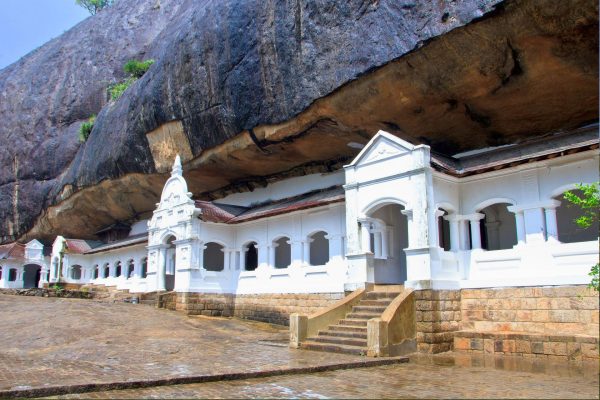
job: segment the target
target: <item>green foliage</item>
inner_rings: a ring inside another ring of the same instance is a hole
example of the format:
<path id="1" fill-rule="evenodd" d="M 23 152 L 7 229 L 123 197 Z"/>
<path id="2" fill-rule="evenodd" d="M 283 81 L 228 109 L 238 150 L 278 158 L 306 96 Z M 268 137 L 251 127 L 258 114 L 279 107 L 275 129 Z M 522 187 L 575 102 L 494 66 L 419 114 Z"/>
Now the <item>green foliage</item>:
<path id="1" fill-rule="evenodd" d="M 124 66 L 124 70 L 129 76 L 123 81 L 117 83 L 108 87 L 108 92 L 111 100 L 114 101 L 118 100 L 125 91 L 128 88 L 138 79 L 144 75 L 144 74 L 155 61 L 151 59 L 147 60 L 140 61 L 136 60 L 129 60 Z"/>
<path id="2" fill-rule="evenodd" d="M 574 220 L 579 227 L 586 229 L 591 227 L 599 219 L 600 205 L 600 195 L 599 190 L 600 182 L 596 182 L 588 185 L 580 184 L 576 186 L 583 194 L 580 196 L 570 191 L 564 192 L 564 199 L 571 203 L 580 207 L 583 213 L 583 215 Z M 588 274 L 592 279 L 588 286 L 596 291 L 600 291 L 600 279 L 599 274 L 600 264 L 596 264 L 591 269 L 590 273 Z"/>
<path id="3" fill-rule="evenodd" d="M 124 66 L 124 71 L 132 77 L 139 78 L 143 76 L 144 74 L 155 61 L 152 59 L 142 61 L 134 60 L 129 60 Z"/>
<path id="4" fill-rule="evenodd" d="M 596 182 L 588 185 L 581 184 L 577 185 L 577 188 L 582 191 L 583 195 L 579 196 L 571 191 L 564 192 L 564 198 L 571 203 L 580 207 L 584 214 L 576 219 L 575 221 L 578 226 L 586 229 L 590 227 L 594 222 L 598 220 L 598 214 L 600 202 L 599 186 L 600 182 Z"/>
<path id="5" fill-rule="evenodd" d="M 101 10 L 112 5 L 115 0 L 75 0 L 76 4 L 86 9 L 92 15 L 94 15 Z"/>
<path id="6" fill-rule="evenodd" d="M 79 129 L 79 141 L 82 142 L 88 141 L 87 140 L 93 128 L 95 122 L 96 116 L 97 115 L 92 115 L 87 121 L 83 122 Z"/>
<path id="7" fill-rule="evenodd" d="M 55 284 L 50 287 L 50 289 L 53 289 L 57 294 L 58 295 L 62 294 L 64 290 L 64 288 L 59 285 L 55 283 Z"/>
<path id="8" fill-rule="evenodd" d="M 118 100 L 128 87 L 136 81 L 136 79 L 131 77 L 130 77 L 125 80 L 116 84 L 109 86 L 108 91 L 110 98 L 114 101 Z"/>

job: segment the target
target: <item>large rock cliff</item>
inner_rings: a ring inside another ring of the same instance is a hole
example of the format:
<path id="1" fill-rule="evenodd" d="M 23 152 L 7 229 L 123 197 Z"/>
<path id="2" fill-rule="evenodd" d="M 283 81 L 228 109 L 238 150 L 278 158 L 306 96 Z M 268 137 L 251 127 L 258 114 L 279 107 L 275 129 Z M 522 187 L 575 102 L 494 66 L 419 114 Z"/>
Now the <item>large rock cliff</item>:
<path id="1" fill-rule="evenodd" d="M 119 0 L 113 8 L 104 10 L 0 72 L 0 240 L 7 241 L 60 234 L 89 237 L 98 228 L 114 221 L 138 218 L 153 209 L 175 153 L 184 159 L 185 175 L 195 196 L 213 197 L 240 190 L 248 190 L 282 176 L 337 168 L 358 152 L 348 143 L 364 143 L 380 128 L 409 140 L 431 145 L 434 151 L 447 153 L 506 143 L 553 130 L 574 127 L 598 118 L 598 7 L 596 1 L 520 1 L 468 0 L 459 2 L 376 0 L 298 0 L 276 1 L 250 0 Z M 107 102 L 106 87 L 123 76 L 122 65 L 130 58 L 154 58 L 157 63 L 116 102 Z M 87 143 L 77 142 L 77 130 L 82 121 L 95 112 L 99 116 Z"/>

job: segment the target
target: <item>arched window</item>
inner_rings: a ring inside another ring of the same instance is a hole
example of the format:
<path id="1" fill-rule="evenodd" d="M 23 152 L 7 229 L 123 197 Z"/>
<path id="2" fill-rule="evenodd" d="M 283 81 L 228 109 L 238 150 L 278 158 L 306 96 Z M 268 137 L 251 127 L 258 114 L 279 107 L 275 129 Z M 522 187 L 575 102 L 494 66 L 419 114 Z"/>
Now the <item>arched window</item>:
<path id="1" fill-rule="evenodd" d="M 599 226 L 597 219 L 589 228 L 580 228 L 575 222 L 576 219 L 585 214 L 579 206 L 571 203 L 561 195 L 555 198 L 561 202 L 560 206 L 556 208 L 556 215 L 558 235 L 558 240 L 564 243 L 568 243 L 589 241 L 598 240 Z M 583 195 L 581 190 L 571 190 L 572 193 L 582 198 Z"/>
<path id="2" fill-rule="evenodd" d="M 16 281 L 17 274 L 17 270 L 14 268 L 10 268 L 12 269 L 9 269 L 8 277 L 8 281 Z"/>
<path id="3" fill-rule="evenodd" d="M 287 268 L 291 263 L 291 247 L 289 243 L 288 243 L 290 239 L 287 237 L 281 237 L 273 242 L 274 252 L 274 268 Z"/>
<path id="4" fill-rule="evenodd" d="M 120 261 L 117 261 L 115 264 L 115 277 L 119 277 L 122 276 L 122 265 Z"/>
<path id="5" fill-rule="evenodd" d="M 109 263 L 106 263 L 104 266 L 104 271 L 103 278 L 108 278 L 110 275 L 110 270 Z"/>
<path id="6" fill-rule="evenodd" d="M 132 277 L 133 277 L 135 267 L 134 266 L 134 260 L 132 259 L 128 261 L 127 272 L 127 279 L 129 279 Z"/>
<path id="7" fill-rule="evenodd" d="M 78 265 L 72 265 L 70 271 L 70 278 L 74 280 L 80 280 L 82 275 L 82 267 Z"/>
<path id="8" fill-rule="evenodd" d="M 208 271 L 222 271 L 224 268 L 224 246 L 214 242 L 208 242 L 205 247 L 203 257 L 204 269 Z"/>
<path id="9" fill-rule="evenodd" d="M 497 203 L 486 207 L 478 212 L 486 216 L 480 220 L 481 242 L 482 248 L 488 250 L 510 249 L 517 244 L 517 237 L 515 217 L 513 213 L 509 212 L 507 208 L 510 204 L 506 203 Z"/>
<path id="10" fill-rule="evenodd" d="M 329 260 L 329 241 L 326 237 L 327 233 L 323 231 L 319 231 L 309 236 L 309 257 L 310 265 L 325 265 Z"/>
<path id="11" fill-rule="evenodd" d="M 147 257 L 143 259 L 142 262 L 141 276 L 142 278 L 146 278 L 147 276 Z"/>
<path id="12" fill-rule="evenodd" d="M 440 208 L 438 214 L 438 233 L 439 247 L 443 248 L 445 251 L 449 251 L 451 246 L 450 243 L 450 227 L 449 222 L 443 217 L 449 214 L 446 210 Z"/>
<path id="13" fill-rule="evenodd" d="M 250 242 L 245 248 L 244 254 L 245 260 L 245 271 L 253 271 L 257 268 L 258 264 L 258 255 L 257 246 L 256 242 Z"/>
<path id="14" fill-rule="evenodd" d="M 93 271 L 93 279 L 97 279 L 99 276 L 99 269 L 98 265 L 95 265 Z"/>

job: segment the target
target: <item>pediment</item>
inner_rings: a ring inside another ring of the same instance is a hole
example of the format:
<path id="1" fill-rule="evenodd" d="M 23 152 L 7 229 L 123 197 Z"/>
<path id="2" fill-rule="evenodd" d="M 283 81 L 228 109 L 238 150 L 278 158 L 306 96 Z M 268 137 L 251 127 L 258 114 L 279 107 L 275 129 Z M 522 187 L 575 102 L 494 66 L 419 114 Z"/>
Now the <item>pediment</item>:
<path id="1" fill-rule="evenodd" d="M 388 133 L 383 131 L 379 131 L 359 154 L 350 165 L 357 166 L 369 164 L 405 154 L 411 152 L 415 147 L 411 144 Z"/>

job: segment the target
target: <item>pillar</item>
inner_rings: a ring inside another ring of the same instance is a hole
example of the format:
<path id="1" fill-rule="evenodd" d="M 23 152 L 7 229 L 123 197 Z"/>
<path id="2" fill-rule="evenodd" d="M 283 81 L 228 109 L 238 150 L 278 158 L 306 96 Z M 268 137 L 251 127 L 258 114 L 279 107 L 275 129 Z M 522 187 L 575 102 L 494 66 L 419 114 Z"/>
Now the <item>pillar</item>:
<path id="1" fill-rule="evenodd" d="M 547 240 L 550 241 L 554 240 L 555 241 L 559 241 L 557 224 L 556 209 L 561 203 L 558 201 L 552 201 L 554 202 L 544 207 L 546 228 Z"/>
<path id="2" fill-rule="evenodd" d="M 517 235 L 517 241 L 519 245 L 525 244 L 525 228 L 524 215 L 522 210 L 520 211 L 515 212 L 516 225 Z"/>
<path id="3" fill-rule="evenodd" d="M 463 250 L 468 250 L 470 249 L 469 238 L 469 232 L 468 228 L 467 221 L 466 219 L 459 219 L 458 221 L 459 231 L 460 249 Z"/>
<path id="4" fill-rule="evenodd" d="M 458 251 L 460 248 L 460 240 L 459 220 L 456 215 L 448 215 L 443 217 L 445 220 L 449 221 L 450 235 L 450 250 L 454 252 Z"/>
<path id="5" fill-rule="evenodd" d="M 381 256 L 383 259 L 387 259 L 389 254 L 388 247 L 390 242 L 391 244 L 391 241 L 389 241 L 389 231 L 390 231 L 388 227 L 384 227 L 383 231 L 381 233 L 381 238 L 382 236 L 381 243 Z"/>
<path id="6" fill-rule="evenodd" d="M 471 231 L 471 238 L 472 250 L 478 249 L 482 248 L 481 242 L 480 221 L 486 215 L 477 213 L 473 215 L 469 216 L 469 219 Z"/>
<path id="7" fill-rule="evenodd" d="M 166 291 L 166 283 L 165 279 L 166 269 L 166 255 L 167 247 L 160 247 L 157 251 L 158 255 L 157 258 L 157 277 L 156 275 L 157 283 L 157 288 L 156 286 L 157 291 Z"/>
<path id="8" fill-rule="evenodd" d="M 370 230 L 369 228 L 370 224 L 366 221 L 361 221 L 361 249 L 363 253 L 371 253 L 370 244 Z"/>

